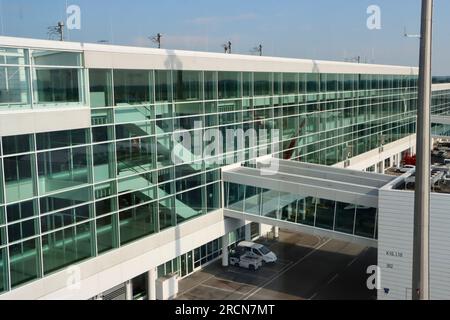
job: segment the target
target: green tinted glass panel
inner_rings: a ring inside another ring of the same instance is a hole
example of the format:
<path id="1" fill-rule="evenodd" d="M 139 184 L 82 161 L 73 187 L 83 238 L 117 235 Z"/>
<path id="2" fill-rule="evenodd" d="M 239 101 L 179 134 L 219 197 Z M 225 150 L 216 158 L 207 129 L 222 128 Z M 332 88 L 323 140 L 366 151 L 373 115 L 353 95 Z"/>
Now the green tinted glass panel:
<path id="1" fill-rule="evenodd" d="M 27 108 L 31 107 L 30 102 L 30 93 L 29 68 L 8 66 L 0 66 L 0 110 L 6 110 L 23 108 Z"/>
<path id="2" fill-rule="evenodd" d="M 43 68 L 37 68 L 35 71 L 35 91 L 36 89 L 35 99 L 36 103 L 41 104 L 70 103 L 78 103 L 82 102 L 82 97 L 80 84 L 82 83 L 82 71 L 79 69 L 65 69 Z"/>
<path id="3" fill-rule="evenodd" d="M 9 248 L 10 263 L 11 283 L 12 288 L 37 278 L 40 276 L 40 268 L 39 249 L 39 239 L 33 239 L 17 244 L 11 245 Z"/>
<path id="4" fill-rule="evenodd" d="M 91 107 L 99 107 L 112 106 L 113 104 L 112 98 L 113 94 L 112 85 L 112 70 L 102 70 L 90 69 L 89 72 L 90 99 Z"/>
<path id="5" fill-rule="evenodd" d="M 119 213 L 120 237 L 120 243 L 125 244 L 132 241 L 147 235 L 153 234 L 156 230 L 156 203 L 151 203 L 139 207 L 123 211 Z"/>
<path id="6" fill-rule="evenodd" d="M 86 223 L 77 226 L 68 228 L 44 235 L 42 238 L 43 244 L 43 255 L 44 275 L 92 256 L 92 232 L 91 223 Z"/>
<path id="7" fill-rule="evenodd" d="M 219 99 L 223 99 L 240 98 L 241 96 L 241 73 L 237 72 L 218 72 L 218 85 Z"/>
<path id="8" fill-rule="evenodd" d="M 117 215 L 116 214 L 105 217 L 97 219 L 96 222 L 97 252 L 100 253 L 110 250 L 116 247 L 118 230 L 117 232 Z"/>
<path id="9" fill-rule="evenodd" d="M 174 96 L 176 101 L 183 101 L 202 100 L 202 73 L 199 71 L 173 71 L 173 84 Z"/>
<path id="10" fill-rule="evenodd" d="M 114 70 L 114 95 L 115 105 L 119 106 L 122 105 L 126 105 L 141 104 L 152 103 L 151 88 L 151 72 L 139 70 Z"/>

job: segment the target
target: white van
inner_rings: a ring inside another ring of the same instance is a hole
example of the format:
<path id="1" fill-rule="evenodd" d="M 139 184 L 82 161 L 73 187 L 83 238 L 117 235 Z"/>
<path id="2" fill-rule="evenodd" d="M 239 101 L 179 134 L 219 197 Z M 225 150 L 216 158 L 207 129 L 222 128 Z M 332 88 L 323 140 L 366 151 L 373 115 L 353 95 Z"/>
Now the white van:
<path id="1" fill-rule="evenodd" d="M 265 263 L 273 263 L 277 261 L 277 256 L 265 246 L 260 244 L 248 241 L 243 241 L 238 244 L 238 248 L 242 249 L 253 254 L 262 258 Z"/>

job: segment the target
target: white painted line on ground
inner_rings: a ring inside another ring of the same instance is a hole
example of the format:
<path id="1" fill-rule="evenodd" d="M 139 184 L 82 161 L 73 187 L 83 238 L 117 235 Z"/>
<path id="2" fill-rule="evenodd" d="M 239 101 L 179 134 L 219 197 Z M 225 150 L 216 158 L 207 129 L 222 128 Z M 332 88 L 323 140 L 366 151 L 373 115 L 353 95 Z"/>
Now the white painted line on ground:
<path id="1" fill-rule="evenodd" d="M 240 272 L 232 270 L 227 270 L 227 272 L 232 273 L 243 276 L 250 276 L 252 277 L 266 280 L 268 278 L 266 277 L 260 276 L 254 273 L 248 273 Z M 227 280 L 225 281 L 229 281 L 231 280 Z M 274 273 L 276 273 L 275 270 Z M 223 278 L 218 278 L 221 279 Z M 237 283 L 239 282 L 234 282 Z"/>
<path id="2" fill-rule="evenodd" d="M 347 265 L 341 272 L 342 273 L 343 273 L 355 262 L 366 252 L 368 251 L 368 248 L 366 247 L 353 259 Z M 311 296 L 308 300 L 311 300 L 315 298 L 319 293 L 323 289 L 330 284 L 339 277 L 339 273 L 337 273 L 334 277 L 329 280 L 326 285 L 319 289 L 316 293 Z"/>
<path id="3" fill-rule="evenodd" d="M 334 280 L 338 278 L 339 274 L 337 274 L 327 282 L 327 285 L 330 285 Z"/>
<path id="4" fill-rule="evenodd" d="M 207 281 L 215 277 L 215 275 L 211 275 L 211 276 L 207 278 L 203 281 L 200 282 L 196 285 L 190 288 L 189 289 L 179 293 L 180 296 L 191 291 L 196 288 L 200 286 Z"/>
<path id="5" fill-rule="evenodd" d="M 230 293 L 236 293 L 240 295 L 244 295 L 244 293 L 237 292 L 237 290 L 233 290 L 221 288 L 208 285 L 204 284 L 200 285 L 203 287 L 205 287 L 211 289 L 218 290 Z"/>
<path id="6" fill-rule="evenodd" d="M 367 246 L 366 249 L 365 247 L 363 251 L 362 251 L 356 256 L 355 257 L 347 266 L 347 268 L 349 267 L 355 262 L 359 259 L 362 254 L 367 252 L 368 250 Z"/>
<path id="7" fill-rule="evenodd" d="M 247 300 L 263 289 L 265 287 L 280 277 L 285 273 L 293 268 L 302 262 L 310 256 L 319 250 L 324 246 L 329 243 L 333 239 L 329 239 L 317 247 L 314 248 L 314 249 L 304 256 L 299 260 L 291 265 L 283 269 L 276 275 L 254 291 L 250 294 L 246 296 L 243 300 Z"/>

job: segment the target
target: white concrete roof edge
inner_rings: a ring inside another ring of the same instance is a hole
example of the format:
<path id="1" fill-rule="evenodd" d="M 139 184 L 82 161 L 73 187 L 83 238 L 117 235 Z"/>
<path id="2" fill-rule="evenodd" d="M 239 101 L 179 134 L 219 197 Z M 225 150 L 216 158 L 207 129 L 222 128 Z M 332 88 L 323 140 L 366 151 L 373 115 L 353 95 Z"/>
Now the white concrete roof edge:
<path id="1" fill-rule="evenodd" d="M 348 73 L 369 73 L 414 75 L 418 74 L 418 68 L 409 66 L 382 65 L 378 64 L 364 64 L 336 61 L 331 61 L 277 57 L 260 56 L 236 54 L 228 54 L 208 52 L 164 49 L 159 49 L 131 46 L 114 45 L 106 44 L 84 43 L 75 42 L 46 40 L 26 38 L 10 37 L 0 36 L 0 46 L 28 47 L 32 48 L 41 49 L 69 50 L 111 53 L 138 54 L 149 55 L 182 57 L 222 59 L 226 61 L 239 61 L 246 62 L 251 61 L 259 63 L 292 63 L 312 67 L 312 70 L 318 69 L 319 66 L 326 67 L 349 67 Z M 339 69 L 339 72 L 345 72 L 345 70 Z M 259 71 L 255 65 L 255 71 Z M 322 71 L 327 73 L 327 70 Z"/>

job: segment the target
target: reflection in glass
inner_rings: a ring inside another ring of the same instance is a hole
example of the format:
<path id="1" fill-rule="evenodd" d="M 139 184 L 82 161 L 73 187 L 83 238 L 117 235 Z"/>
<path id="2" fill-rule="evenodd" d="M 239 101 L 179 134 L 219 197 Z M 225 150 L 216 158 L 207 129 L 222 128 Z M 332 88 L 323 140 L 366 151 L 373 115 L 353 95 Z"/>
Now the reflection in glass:
<path id="1" fill-rule="evenodd" d="M 40 245 L 39 242 L 39 238 L 36 239 L 28 240 L 24 242 L 12 245 L 9 248 L 10 265 L 11 285 L 12 288 L 16 287 L 24 283 L 35 279 L 40 276 L 39 249 Z"/>
<path id="2" fill-rule="evenodd" d="M 48 234 L 42 236 L 42 242 L 44 275 L 92 256 L 92 223 L 87 223 L 71 227 Z"/>

